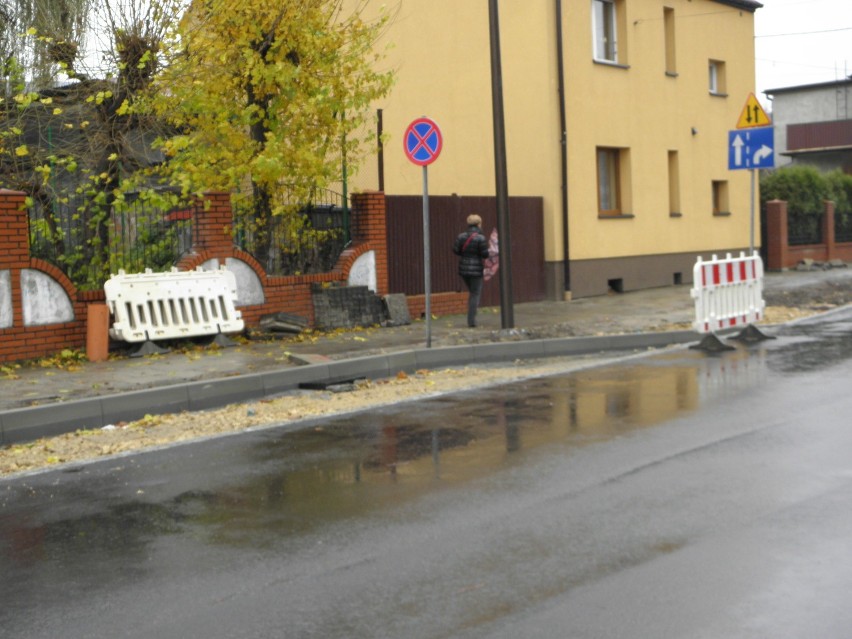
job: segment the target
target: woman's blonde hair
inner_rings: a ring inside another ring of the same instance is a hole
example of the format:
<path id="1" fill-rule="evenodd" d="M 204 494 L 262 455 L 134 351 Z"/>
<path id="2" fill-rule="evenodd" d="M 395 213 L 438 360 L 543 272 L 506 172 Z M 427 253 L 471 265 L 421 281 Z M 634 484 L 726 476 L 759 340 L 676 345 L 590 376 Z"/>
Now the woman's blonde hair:
<path id="1" fill-rule="evenodd" d="M 476 214 L 472 214 L 467 217 L 467 224 L 470 225 L 474 225 L 479 226 L 482 222 L 482 220 L 480 216 Z"/>

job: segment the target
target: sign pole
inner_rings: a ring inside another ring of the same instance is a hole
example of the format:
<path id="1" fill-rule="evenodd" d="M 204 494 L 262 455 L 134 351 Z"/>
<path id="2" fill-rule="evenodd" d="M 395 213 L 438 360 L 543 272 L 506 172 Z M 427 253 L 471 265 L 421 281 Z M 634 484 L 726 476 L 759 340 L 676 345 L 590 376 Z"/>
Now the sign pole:
<path id="1" fill-rule="evenodd" d="M 750 222 L 750 241 L 749 254 L 750 258 L 754 254 L 755 238 L 755 177 L 756 169 L 751 169 L 751 199 Z"/>
<path id="2" fill-rule="evenodd" d="M 424 282 L 425 304 L 426 338 L 426 347 L 431 349 L 431 262 L 429 208 L 428 189 L 428 170 L 426 164 L 423 167 L 423 220 L 424 254 Z"/>
<path id="3" fill-rule="evenodd" d="M 424 288 L 426 331 L 426 347 L 431 348 L 432 335 L 431 330 L 431 264 L 430 233 L 427 166 L 436 160 L 442 150 L 443 138 L 440 129 L 436 123 L 424 116 L 414 120 L 408 127 L 403 137 L 404 152 L 409 160 L 423 169 L 423 234 L 424 256 Z"/>
<path id="4" fill-rule="evenodd" d="M 739 117 L 736 130 L 728 132 L 728 170 L 748 169 L 751 175 L 750 194 L 750 238 L 749 251 L 751 257 L 754 253 L 755 244 L 756 174 L 757 169 L 773 168 L 775 163 L 774 158 L 774 128 L 771 120 L 753 93 L 750 93 Z"/>

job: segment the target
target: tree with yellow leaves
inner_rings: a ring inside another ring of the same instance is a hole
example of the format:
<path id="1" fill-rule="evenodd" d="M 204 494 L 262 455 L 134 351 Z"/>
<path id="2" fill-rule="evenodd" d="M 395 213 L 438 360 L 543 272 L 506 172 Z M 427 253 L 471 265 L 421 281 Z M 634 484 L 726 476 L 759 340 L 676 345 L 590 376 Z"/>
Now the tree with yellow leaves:
<path id="1" fill-rule="evenodd" d="M 254 236 L 255 255 L 263 263 L 276 241 L 271 232 L 274 217 L 288 221 L 285 232 L 297 236 L 302 230 L 298 209 L 312 201 L 314 191 L 340 179 L 344 161 L 351 170 L 364 155 L 369 136 L 363 133 L 371 102 L 389 92 L 393 74 L 375 69 L 382 58 L 375 45 L 389 18 L 387 14 L 370 22 L 363 18 L 366 0 L 344 2 L 340 0 L 194 0 L 173 36 L 167 67 L 154 81 L 150 108 L 180 132 L 160 141 L 167 160 L 163 168 L 169 182 L 180 185 L 185 195 L 214 189 L 231 192 L 244 229 Z"/>

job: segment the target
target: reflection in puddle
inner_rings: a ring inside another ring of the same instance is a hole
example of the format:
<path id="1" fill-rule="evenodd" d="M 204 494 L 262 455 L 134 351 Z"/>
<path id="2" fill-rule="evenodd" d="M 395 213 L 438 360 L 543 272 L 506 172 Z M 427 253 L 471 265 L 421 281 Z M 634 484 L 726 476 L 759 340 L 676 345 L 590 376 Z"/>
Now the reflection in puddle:
<path id="1" fill-rule="evenodd" d="M 371 552 L 378 556 L 384 551 L 382 530 L 426 535 L 453 506 L 497 494 L 508 503 L 535 472 L 553 483 L 547 469 L 559 468 L 571 482 L 599 458 L 588 448 L 669 422 L 671 429 L 716 428 L 717 421 L 679 420 L 689 413 L 763 389 L 787 371 L 824 368 L 852 354 L 849 324 L 835 323 L 824 327 L 803 325 L 788 329 L 779 339 L 713 356 L 687 349 L 674 349 L 608 367 L 594 368 L 352 414 L 339 418 L 258 431 L 85 466 L 77 473 L 47 473 L 0 484 L 0 627 L 4 627 L 4 614 L 28 624 L 49 601 L 67 611 L 88 611 L 91 601 L 109 601 L 112 591 L 134 592 L 138 584 L 169 584 L 173 575 L 188 574 L 200 584 L 235 567 L 291 556 L 305 562 L 333 559 L 348 568 L 348 541 L 382 539 Z M 561 522 L 549 531 L 559 550 L 530 542 L 530 535 L 520 533 L 508 549 L 514 563 L 530 566 L 528 592 L 540 598 L 622 567 L 680 549 L 690 538 L 680 530 L 642 540 L 627 550 L 596 554 L 598 546 L 618 546 L 618 530 L 630 528 L 630 516 L 621 520 L 610 537 L 601 538 L 595 517 L 578 517 L 565 539 Z M 506 598 L 483 599 L 476 613 L 502 615 Z M 540 577 L 556 560 L 572 578 L 543 582 Z M 477 556 L 478 568 L 490 561 L 502 566 L 505 547 Z M 604 503 L 602 518 L 621 511 Z M 587 513 L 596 513 L 598 498 L 589 500 Z M 512 571 L 511 593 L 518 586 Z"/>
<path id="2" fill-rule="evenodd" d="M 740 349 L 716 358 L 686 350 L 660 355 L 625 366 L 584 370 L 561 376 L 533 379 L 462 395 L 427 400 L 355 414 L 289 432 L 271 430 L 207 445 L 196 445 L 171 453 L 180 458 L 175 469 L 145 468 L 147 458 L 141 455 L 128 484 L 145 486 L 143 502 L 135 494 L 90 514 L 66 515 L 49 523 L 9 517 L 0 521 L 0 557 L 26 546 L 28 560 L 37 563 L 45 548 L 54 545 L 75 556 L 75 566 L 89 554 L 121 548 L 141 549 L 159 536 L 187 534 L 213 545 L 280 548 L 319 528 L 381 512 L 383 517 L 413 516 L 399 513 L 419 496 L 485 477 L 537 454 L 558 454 L 669 421 L 712 401 L 764 382 L 766 375 L 766 354 L 759 349 Z M 152 521 L 145 523 L 127 513 L 142 513 Z M 55 486 L 56 499 L 62 499 L 63 486 Z M 183 473 L 179 478 L 169 478 L 168 472 Z M 69 488 L 69 499 L 81 499 Z M 93 535 L 95 529 L 109 534 Z"/>

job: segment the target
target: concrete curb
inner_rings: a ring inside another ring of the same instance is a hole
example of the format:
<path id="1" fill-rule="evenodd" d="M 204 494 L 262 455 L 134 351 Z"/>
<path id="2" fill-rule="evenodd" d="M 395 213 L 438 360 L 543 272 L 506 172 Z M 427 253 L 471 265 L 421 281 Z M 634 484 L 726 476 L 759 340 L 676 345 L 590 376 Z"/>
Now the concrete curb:
<path id="1" fill-rule="evenodd" d="M 600 352 L 654 349 L 697 341 L 700 336 L 691 330 L 588 337 L 556 338 L 406 350 L 359 358 L 326 361 L 281 370 L 194 382 L 26 408 L 13 409 L 0 413 L 0 444 L 5 445 L 73 432 L 81 428 L 100 428 L 108 424 L 139 419 L 148 414 L 160 414 L 211 409 L 230 404 L 260 399 L 295 389 L 302 383 L 361 377 L 377 379 L 394 376 L 399 372 L 411 373 L 417 370 L 473 364 L 577 355 Z"/>

